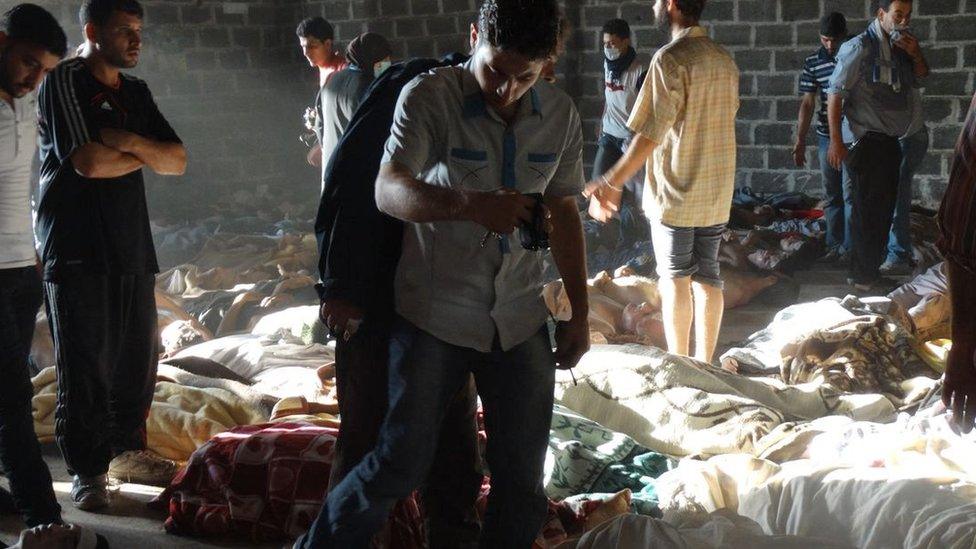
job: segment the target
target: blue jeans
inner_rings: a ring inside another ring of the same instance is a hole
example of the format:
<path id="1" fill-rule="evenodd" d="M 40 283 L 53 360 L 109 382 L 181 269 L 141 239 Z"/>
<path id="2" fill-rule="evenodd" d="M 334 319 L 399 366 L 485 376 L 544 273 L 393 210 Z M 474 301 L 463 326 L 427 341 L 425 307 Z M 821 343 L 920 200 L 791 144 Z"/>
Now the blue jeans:
<path id="1" fill-rule="evenodd" d="M 480 541 L 482 548 L 530 548 L 547 515 L 547 501 L 542 484 L 552 411 L 555 364 L 547 327 L 543 325 L 529 340 L 505 352 L 496 344 L 492 352 L 486 353 L 451 345 L 399 318 L 393 330 L 390 345 L 389 408 L 375 448 L 329 493 L 314 527 L 295 545 L 303 549 L 334 548 L 348 549 L 368 547 L 372 535 L 381 528 L 396 500 L 406 497 L 426 479 L 438 444 L 438 437 L 447 406 L 473 373 L 483 406 L 487 438 L 487 462 L 493 479 Z"/>
<path id="2" fill-rule="evenodd" d="M 845 253 L 851 249 L 850 223 L 852 207 L 852 201 L 850 189 L 850 180 L 845 168 L 841 170 L 833 169 L 828 160 L 829 138 L 818 134 L 818 143 L 819 159 L 825 191 L 826 246 L 828 250 L 836 250 Z"/>
<path id="3" fill-rule="evenodd" d="M 913 192 L 912 185 L 914 176 L 926 156 L 929 145 L 929 132 L 927 126 L 910 136 L 900 140 L 902 155 L 896 205 L 888 243 L 887 261 L 892 263 L 901 262 L 911 262 L 913 257 L 910 221 L 910 214 Z"/>

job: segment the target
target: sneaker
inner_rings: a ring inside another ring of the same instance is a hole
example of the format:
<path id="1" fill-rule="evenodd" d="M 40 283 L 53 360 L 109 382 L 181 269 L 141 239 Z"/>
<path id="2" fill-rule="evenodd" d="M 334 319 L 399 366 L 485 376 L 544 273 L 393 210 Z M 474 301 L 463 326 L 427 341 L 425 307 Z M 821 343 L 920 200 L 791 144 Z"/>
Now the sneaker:
<path id="1" fill-rule="evenodd" d="M 879 268 L 880 273 L 884 275 L 895 276 L 902 276 L 911 275 L 914 271 L 914 266 L 908 261 L 895 261 L 887 260 Z"/>
<path id="2" fill-rule="evenodd" d="M 92 477 L 84 477 L 76 474 L 73 479 L 71 493 L 71 498 L 75 506 L 79 509 L 85 511 L 94 511 L 106 508 L 110 502 L 109 492 L 107 486 L 107 475 L 100 475 Z"/>
<path id="3" fill-rule="evenodd" d="M 109 465 L 109 476 L 121 482 L 125 482 L 161 486 L 167 486 L 178 471 L 178 465 L 175 461 L 164 458 L 149 450 L 142 450 L 138 451 L 127 451 L 115 457 Z"/>

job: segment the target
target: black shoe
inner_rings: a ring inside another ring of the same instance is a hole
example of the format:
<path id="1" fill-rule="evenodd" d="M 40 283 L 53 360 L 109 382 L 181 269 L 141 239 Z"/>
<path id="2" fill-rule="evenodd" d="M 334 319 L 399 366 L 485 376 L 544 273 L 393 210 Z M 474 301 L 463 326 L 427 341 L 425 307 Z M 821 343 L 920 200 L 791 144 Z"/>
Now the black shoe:
<path id="1" fill-rule="evenodd" d="M 6 489 L 0 487 L 0 515 L 10 515 L 19 513 L 18 509 L 11 493 Z"/>

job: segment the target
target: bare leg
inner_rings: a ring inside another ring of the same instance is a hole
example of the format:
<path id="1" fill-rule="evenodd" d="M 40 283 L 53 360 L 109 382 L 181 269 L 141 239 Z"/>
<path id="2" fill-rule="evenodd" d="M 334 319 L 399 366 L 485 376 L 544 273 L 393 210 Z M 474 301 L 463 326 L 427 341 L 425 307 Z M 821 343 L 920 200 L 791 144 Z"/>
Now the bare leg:
<path id="1" fill-rule="evenodd" d="M 695 282 L 691 284 L 694 295 L 695 322 L 695 353 L 694 358 L 704 362 L 711 363 L 715 350 L 720 331 L 724 308 L 724 295 L 722 289 L 711 285 Z"/>
<path id="2" fill-rule="evenodd" d="M 665 335 L 670 353 L 689 357 L 689 341 L 694 312 L 690 277 L 673 279 L 663 278 L 659 279 L 659 289 L 662 301 L 662 313 Z"/>

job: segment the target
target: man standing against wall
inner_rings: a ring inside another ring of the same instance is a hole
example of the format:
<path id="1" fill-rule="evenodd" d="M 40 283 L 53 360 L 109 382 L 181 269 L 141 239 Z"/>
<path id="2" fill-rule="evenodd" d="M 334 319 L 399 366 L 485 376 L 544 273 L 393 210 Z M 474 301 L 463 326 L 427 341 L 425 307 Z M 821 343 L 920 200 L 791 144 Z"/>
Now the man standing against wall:
<path id="1" fill-rule="evenodd" d="M 880 0 L 877 16 L 865 31 L 844 44 L 837 55 L 837 64 L 830 83 L 828 106 L 830 132 L 829 163 L 838 170 L 844 163 L 850 175 L 853 200 L 851 228 L 852 246 L 849 282 L 857 292 L 886 294 L 895 283 L 880 277 L 879 268 L 884 260 L 887 242 L 898 192 L 900 170 L 903 157 L 899 139 L 909 131 L 913 117 L 912 92 L 930 72 L 917 39 L 906 30 L 911 19 L 913 4 L 910 0 Z M 849 152 L 844 143 L 853 143 Z"/>
<path id="2" fill-rule="evenodd" d="M 605 74 L 604 87 L 605 103 L 600 136 L 591 179 L 598 179 L 618 161 L 626 150 L 633 135 L 627 124 L 645 78 L 650 59 L 633 48 L 629 24 L 623 19 L 613 19 L 606 22 L 602 29 Z M 625 189 L 625 200 L 639 210 L 643 187 L 643 180 L 629 181 Z"/>
<path id="3" fill-rule="evenodd" d="M 913 195 L 913 179 L 928 151 L 929 143 L 929 132 L 924 120 L 924 113 L 921 90 L 916 88 L 912 90 L 912 121 L 907 133 L 899 140 L 902 153 L 896 202 L 887 248 L 887 258 L 880 268 L 881 275 L 904 275 L 912 273 L 916 265 L 913 255 L 910 215 Z"/>
<path id="4" fill-rule="evenodd" d="M 0 350 L 0 377 L 0 462 L 9 481 L 14 503 L 29 527 L 61 522 L 61 511 L 54 494 L 50 472 L 43 461 L 31 414 L 32 387 L 28 363 L 37 313 L 42 301 L 42 289 L 35 250 L 30 200 L 31 190 L 31 165 L 36 153 L 37 121 L 37 101 L 33 91 L 67 52 L 67 38 L 51 13 L 33 4 L 20 4 L 0 16 Z"/>
<path id="5" fill-rule="evenodd" d="M 159 110 L 146 83 L 120 71 L 137 66 L 142 45 L 142 6 L 135 0 L 86 0 L 79 11 L 85 39 L 80 55 L 59 65 L 41 85 L 39 101 L 41 153 L 41 197 L 37 213 L 47 302 L 57 358 L 58 400 L 56 411 L 56 437 L 70 473 L 74 475 L 71 496 L 78 509 L 95 510 L 109 505 L 106 473 L 123 480 L 148 483 L 169 482 L 176 465 L 146 450 L 146 421 L 155 385 L 158 334 L 154 289 L 158 267 L 149 225 L 142 170 L 145 166 L 162 175 L 181 175 L 186 167 L 186 152 L 178 137 Z"/>
<path id="6" fill-rule="evenodd" d="M 548 84 L 535 85 L 557 42 L 558 10 L 555 0 L 485 0 L 480 7 L 477 47 L 468 63 L 434 70 L 413 80 L 401 93 L 376 186 L 376 203 L 381 211 L 406 222 L 395 287 L 397 317 L 390 347 L 390 403 L 376 447 L 329 494 L 322 512 L 329 520 L 300 543 L 301 547 L 363 548 L 386 518 L 393 502 L 414 490 L 428 475 L 447 405 L 474 374 L 484 408 L 491 487 L 481 539 L 482 547 L 529 548 L 542 526 L 547 508 L 542 482 L 553 400 L 554 368 L 574 366 L 589 346 L 586 276 L 582 229 L 575 196 L 583 189 L 581 124 L 575 106 L 565 93 Z M 542 256 L 510 236 L 520 225 L 545 218 L 535 198 L 525 194 L 540 192 L 551 216 L 551 250 L 571 300 L 573 320 L 557 325 L 555 356 L 546 326 L 547 311 L 541 297 Z"/>
<path id="7" fill-rule="evenodd" d="M 837 169 L 830 165 L 827 158 L 830 136 L 827 110 L 829 81 L 836 65 L 835 57 L 841 45 L 848 37 L 847 23 L 844 14 L 833 12 L 822 18 L 820 25 L 820 49 L 804 61 L 799 87 L 802 97 L 799 109 L 797 131 L 797 140 L 793 150 L 793 158 L 797 167 L 803 167 L 806 162 L 806 139 L 812 120 L 818 98 L 820 103 L 817 113 L 816 133 L 818 142 L 819 163 L 825 191 L 825 207 L 827 259 L 835 260 L 845 255 L 850 247 L 847 238 L 849 231 L 849 194 L 844 182 L 843 170 Z"/>
<path id="8" fill-rule="evenodd" d="M 738 108 L 739 71 L 730 55 L 707 37 L 707 31 L 698 25 L 706 0 L 657 0 L 654 6 L 656 20 L 671 31 L 671 42 L 656 53 L 627 126 L 636 134 L 626 153 L 607 173 L 587 186 L 587 192 L 594 195 L 605 218 L 619 208 L 624 184 L 646 162 L 647 169 L 644 209 L 651 221 L 668 352 L 689 356 L 691 328 L 695 326 L 695 358 L 710 363 L 717 343 L 724 306 L 723 288 L 718 259 L 721 237 L 729 217 L 735 174 L 736 147 L 735 119 Z"/>
<path id="9" fill-rule="evenodd" d="M 296 28 L 296 32 L 303 54 L 310 66 L 318 70 L 319 88 L 313 106 L 306 111 L 306 119 L 311 119 L 312 128 L 316 136 L 316 142 L 311 148 L 307 156 L 307 160 L 310 165 L 324 168 L 327 158 L 323 159 L 322 148 L 322 126 L 324 119 L 322 108 L 322 89 L 334 73 L 342 69 L 346 65 L 343 56 L 334 50 L 334 28 L 327 20 L 319 16 L 307 18 L 301 21 Z"/>

